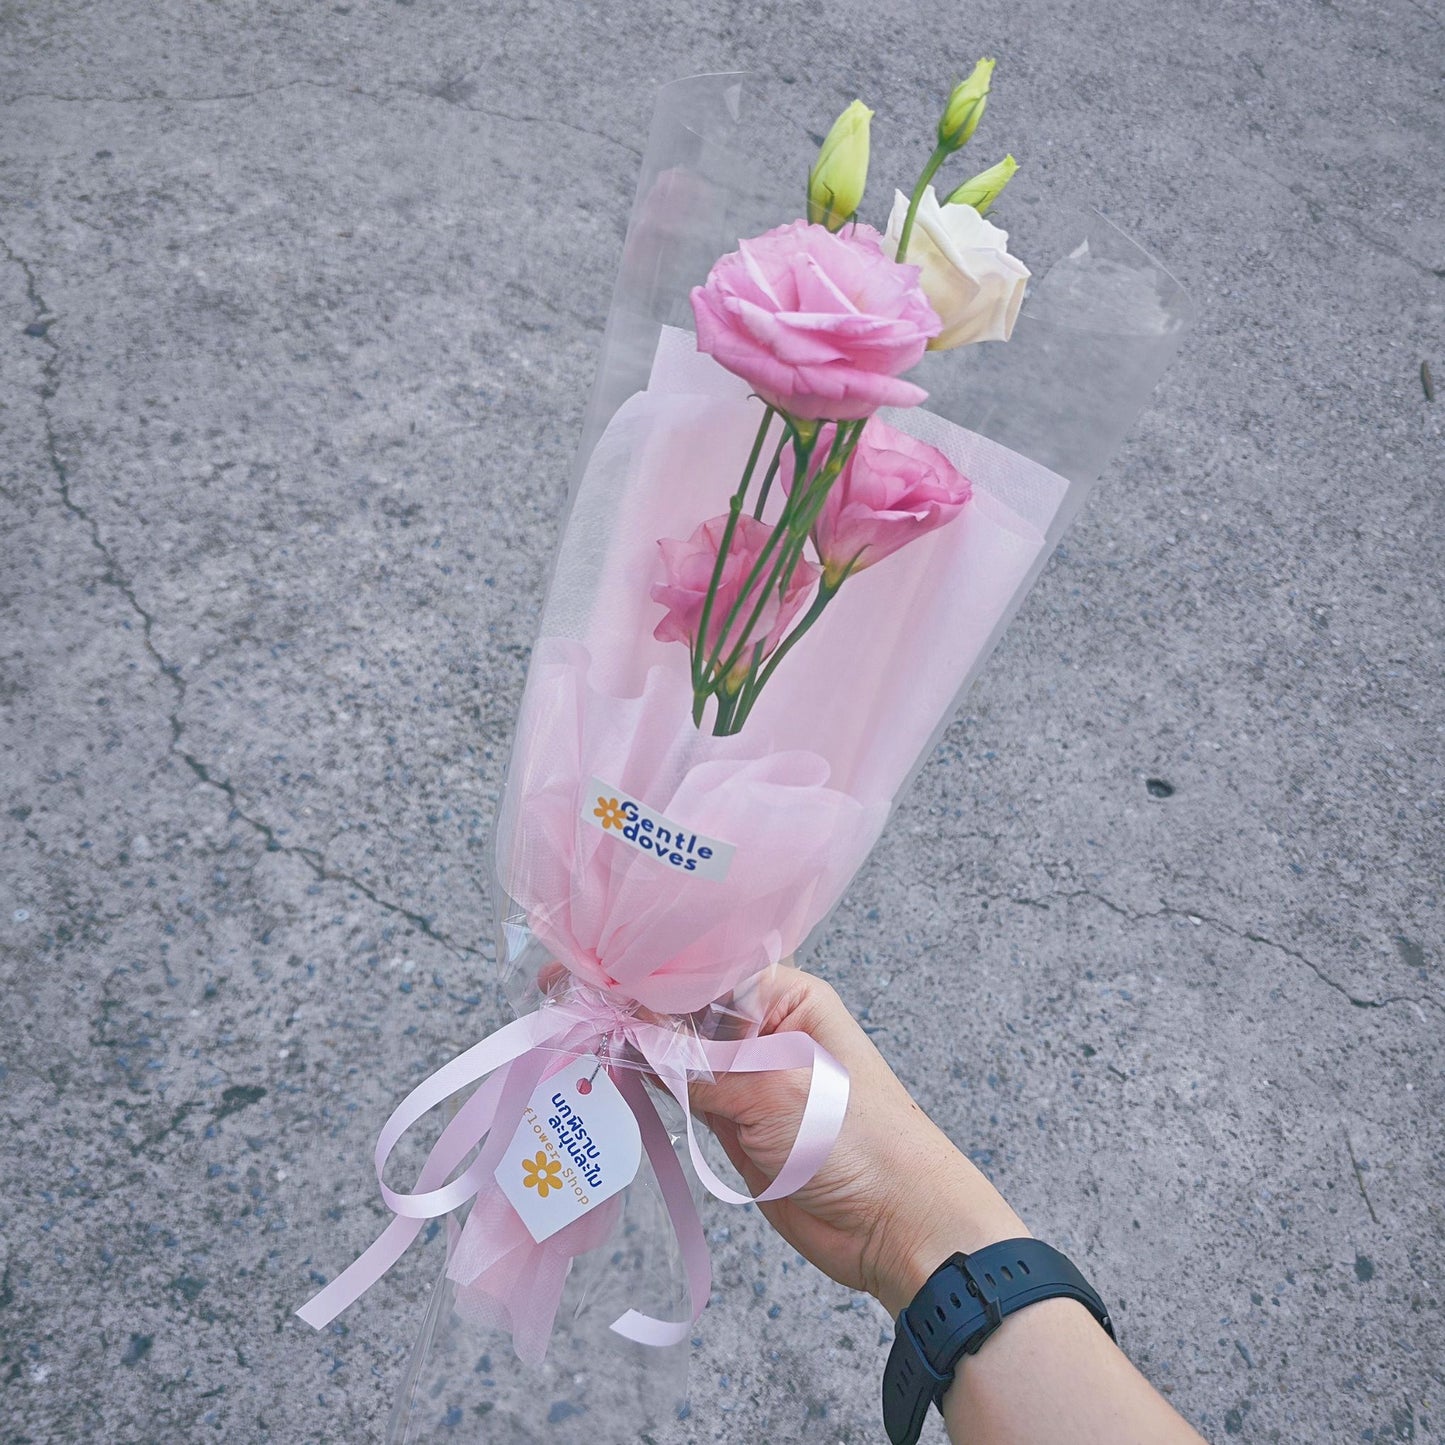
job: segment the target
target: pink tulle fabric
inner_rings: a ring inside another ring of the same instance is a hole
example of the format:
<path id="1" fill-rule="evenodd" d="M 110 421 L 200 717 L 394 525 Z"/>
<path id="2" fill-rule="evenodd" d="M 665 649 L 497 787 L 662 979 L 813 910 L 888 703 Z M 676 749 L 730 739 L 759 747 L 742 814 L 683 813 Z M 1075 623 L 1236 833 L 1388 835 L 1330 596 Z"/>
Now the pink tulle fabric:
<path id="1" fill-rule="evenodd" d="M 887 815 L 886 806 L 870 806 L 829 783 L 829 763 L 810 749 L 773 747 L 760 734 L 716 739 L 693 728 L 686 654 L 679 668 L 650 668 L 637 697 L 607 696 L 593 686 L 586 650 L 554 640 L 540 644 L 533 662 L 498 844 L 508 892 L 525 913 L 529 929 L 584 983 L 661 1013 L 688 1013 L 704 1007 L 797 948 L 861 862 Z M 724 880 L 684 879 L 589 823 L 588 784 L 593 778 L 654 808 L 699 835 L 739 845 Z"/>
<path id="2" fill-rule="evenodd" d="M 456 1286 L 456 1310 L 467 1322 L 510 1331 L 517 1356 L 526 1364 L 539 1364 L 545 1356 L 568 1273 L 575 1257 L 605 1244 L 620 1216 L 621 1195 L 607 1200 L 538 1244 L 499 1188 L 491 1187 L 480 1192 L 448 1259 L 447 1274 Z"/>

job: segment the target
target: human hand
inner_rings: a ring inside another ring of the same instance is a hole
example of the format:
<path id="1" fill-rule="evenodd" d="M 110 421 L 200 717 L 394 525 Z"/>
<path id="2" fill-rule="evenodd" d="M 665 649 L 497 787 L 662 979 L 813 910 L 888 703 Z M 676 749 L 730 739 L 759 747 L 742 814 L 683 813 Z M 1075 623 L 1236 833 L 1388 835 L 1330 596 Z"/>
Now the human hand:
<path id="1" fill-rule="evenodd" d="M 840 1284 L 874 1294 L 893 1315 L 906 1306 L 931 1272 L 955 1251 L 970 1252 L 1000 1239 L 1027 1236 L 1028 1230 L 990 1183 L 921 1110 L 827 982 L 790 967 L 777 968 L 766 986 L 762 1034 L 794 1030 L 809 1034 L 849 1071 L 850 1095 L 842 1131 L 827 1159 L 808 1184 L 786 1198 L 758 1205 L 768 1220 L 791 1245 Z M 693 1107 L 714 1133 L 751 1192 L 759 1193 L 779 1171 L 792 1145 L 807 1095 L 807 1073 L 795 1070 L 721 1075 L 714 1082 L 693 1081 L 689 1088 Z"/>

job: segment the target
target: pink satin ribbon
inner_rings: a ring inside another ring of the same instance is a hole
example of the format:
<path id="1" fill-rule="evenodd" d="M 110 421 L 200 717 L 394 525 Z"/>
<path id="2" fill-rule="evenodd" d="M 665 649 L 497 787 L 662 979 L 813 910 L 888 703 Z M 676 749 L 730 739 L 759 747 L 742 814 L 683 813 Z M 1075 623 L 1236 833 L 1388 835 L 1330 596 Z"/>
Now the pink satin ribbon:
<path id="1" fill-rule="evenodd" d="M 386 1121 L 375 1144 L 374 1161 L 382 1198 L 395 1217 L 361 1256 L 295 1313 L 315 1329 L 324 1327 L 379 1280 L 409 1247 L 426 1221 L 451 1213 L 487 1188 L 533 1092 L 556 1055 L 577 1056 L 602 1044 L 611 1056 L 629 1044 L 682 1108 L 693 1167 L 708 1191 L 732 1204 L 780 1199 L 806 1184 L 825 1160 L 841 1130 L 850 1090 L 847 1072 L 819 1044 L 802 1032 L 787 1032 L 738 1041 L 713 1041 L 646 1021 L 598 991 L 580 987 L 501 1028 L 450 1061 L 411 1091 Z M 774 1181 L 756 1197 L 734 1189 L 720 1179 L 701 1153 L 688 1100 L 688 1074 L 750 1073 L 803 1068 L 811 1071 L 808 1095 L 793 1147 Z M 635 1067 L 613 1065 L 608 1070 L 633 1113 L 678 1240 L 689 1296 L 688 1318 L 664 1321 L 629 1309 L 610 1328 L 628 1339 L 660 1347 L 683 1341 L 706 1305 L 713 1276 L 701 1222 L 667 1131 Z M 392 1190 L 383 1179 L 388 1158 L 406 1131 L 450 1096 L 479 1083 L 437 1140 L 410 1194 Z M 480 1143 L 476 1159 L 456 1180 L 449 1176 Z"/>

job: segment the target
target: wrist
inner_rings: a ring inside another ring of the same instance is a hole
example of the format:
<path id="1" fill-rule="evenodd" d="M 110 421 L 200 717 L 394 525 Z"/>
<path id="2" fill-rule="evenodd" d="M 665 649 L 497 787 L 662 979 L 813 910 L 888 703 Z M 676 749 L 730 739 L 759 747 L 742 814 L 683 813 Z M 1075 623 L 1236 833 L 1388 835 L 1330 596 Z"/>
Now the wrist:
<path id="1" fill-rule="evenodd" d="M 909 1198 L 882 1221 L 875 1232 L 869 1288 L 891 1316 L 897 1316 L 913 1299 L 930 1275 L 954 1253 L 970 1253 L 1003 1239 L 1031 1237 L 1022 1220 L 980 1172 L 959 1155 L 960 1168 L 949 1170 L 926 1186 L 913 1189 Z"/>

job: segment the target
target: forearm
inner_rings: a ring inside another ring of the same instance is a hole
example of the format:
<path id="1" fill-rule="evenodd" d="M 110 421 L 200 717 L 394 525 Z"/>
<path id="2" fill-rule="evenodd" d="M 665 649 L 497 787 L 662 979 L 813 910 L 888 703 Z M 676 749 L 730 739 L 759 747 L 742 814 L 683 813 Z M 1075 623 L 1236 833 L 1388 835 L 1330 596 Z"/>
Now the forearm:
<path id="1" fill-rule="evenodd" d="M 1203 1445 L 1199 1436 L 1148 1383 L 1081 1304 L 1053 1298 L 1010 1315 L 976 1354 L 961 1361 L 943 1403 L 944 1418 L 952 1445 Z"/>
<path id="2" fill-rule="evenodd" d="M 1056 1299 L 1029 1306 L 1008 1317 L 977 1353 L 958 1362 L 953 1385 L 944 1398 L 944 1416 L 953 1445 L 1199 1445 L 1200 1438 L 1138 1372 L 1085 1308 L 1069 1300 Z M 955 1252 L 971 1253 L 1002 1239 L 1024 1237 L 1029 1232 L 996 1189 L 962 1156 L 956 1154 L 930 1176 L 881 1237 L 876 1291 L 881 1301 L 894 1317 L 908 1305 L 930 1274 Z"/>

